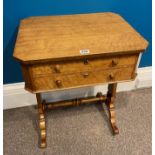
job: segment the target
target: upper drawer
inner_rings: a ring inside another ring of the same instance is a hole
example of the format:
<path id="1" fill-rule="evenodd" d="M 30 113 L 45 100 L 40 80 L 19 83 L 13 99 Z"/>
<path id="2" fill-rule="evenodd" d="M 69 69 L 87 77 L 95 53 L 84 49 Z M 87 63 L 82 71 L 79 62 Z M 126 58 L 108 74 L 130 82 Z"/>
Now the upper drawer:
<path id="1" fill-rule="evenodd" d="M 138 54 L 133 54 L 135 55 L 111 56 L 96 58 L 92 58 L 77 60 L 66 61 L 56 62 L 47 63 L 37 64 L 32 65 L 29 69 L 30 69 L 31 74 L 33 77 L 40 76 L 47 76 L 48 74 L 59 73 L 67 74 L 70 73 L 75 73 L 83 71 L 87 71 L 92 70 L 101 69 L 116 68 L 128 66 L 137 64 L 136 63 L 138 58 Z"/>
<path id="2" fill-rule="evenodd" d="M 76 73 L 65 75 L 55 74 L 48 76 L 42 76 L 34 78 L 33 77 L 32 84 L 33 88 L 32 91 L 35 92 L 43 92 L 52 90 L 65 89 L 79 87 L 87 86 L 105 83 L 114 83 L 122 81 L 130 80 L 134 78 L 134 70 L 135 66 L 130 66 L 132 67 L 127 67 L 116 69 L 99 70 L 94 72 L 90 71 L 86 72 Z"/>

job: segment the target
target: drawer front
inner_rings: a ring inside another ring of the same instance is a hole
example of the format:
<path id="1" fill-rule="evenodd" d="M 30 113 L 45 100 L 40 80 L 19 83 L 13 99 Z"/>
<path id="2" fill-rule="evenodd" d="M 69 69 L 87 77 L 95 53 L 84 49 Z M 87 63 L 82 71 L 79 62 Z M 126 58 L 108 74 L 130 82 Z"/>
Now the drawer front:
<path id="1" fill-rule="evenodd" d="M 134 66 L 130 66 L 132 67 L 127 67 L 116 69 L 99 70 L 93 71 L 95 72 L 90 71 L 77 73 L 65 75 L 54 74 L 51 76 L 42 76 L 34 78 L 32 83 L 34 90 L 32 91 L 37 92 L 41 92 L 50 90 L 55 89 L 62 89 L 75 87 L 86 86 L 104 83 L 111 82 L 111 83 L 114 82 L 126 80 L 131 80 L 133 77 Z"/>
<path id="2" fill-rule="evenodd" d="M 93 71 L 97 69 L 109 69 L 113 68 L 126 67 L 131 65 L 135 65 L 137 61 L 139 55 L 135 54 L 134 55 L 118 56 L 109 57 L 93 58 L 79 60 L 69 61 L 65 61 L 52 63 L 40 64 L 32 65 L 30 68 L 31 75 L 34 77 L 43 76 L 49 76 L 56 73 L 58 74 L 60 73 L 65 74 L 76 73 L 86 71 Z"/>

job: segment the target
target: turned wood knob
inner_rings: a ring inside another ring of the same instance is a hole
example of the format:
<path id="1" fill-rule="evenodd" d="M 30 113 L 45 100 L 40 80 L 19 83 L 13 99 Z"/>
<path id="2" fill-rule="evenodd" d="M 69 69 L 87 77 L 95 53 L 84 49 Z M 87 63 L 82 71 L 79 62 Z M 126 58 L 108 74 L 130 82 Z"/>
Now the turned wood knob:
<path id="1" fill-rule="evenodd" d="M 60 73 L 60 65 L 56 64 L 58 65 L 55 65 L 55 68 L 54 68 L 57 73 Z"/>
<path id="2" fill-rule="evenodd" d="M 110 81 L 111 80 L 115 79 L 115 77 L 113 73 L 112 72 L 109 76 Z"/>
<path id="3" fill-rule="evenodd" d="M 113 59 L 112 62 L 112 66 L 116 66 L 118 64 L 118 60 L 117 59 Z"/>
<path id="4" fill-rule="evenodd" d="M 88 59 L 85 59 L 84 62 L 85 65 L 89 64 L 89 63 Z"/>
<path id="5" fill-rule="evenodd" d="M 89 76 L 89 73 L 85 72 L 84 74 L 83 72 L 83 77 L 85 78 Z"/>
<path id="6" fill-rule="evenodd" d="M 56 85 L 59 87 L 63 86 L 62 85 L 62 81 L 60 80 L 56 80 Z"/>

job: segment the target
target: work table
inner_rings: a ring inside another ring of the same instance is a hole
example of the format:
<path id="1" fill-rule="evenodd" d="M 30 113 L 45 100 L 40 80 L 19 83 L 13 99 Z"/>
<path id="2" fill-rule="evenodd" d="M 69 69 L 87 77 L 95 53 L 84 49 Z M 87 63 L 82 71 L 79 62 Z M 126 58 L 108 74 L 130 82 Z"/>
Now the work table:
<path id="1" fill-rule="evenodd" d="M 36 94 L 38 104 L 40 132 L 41 136 L 41 146 L 42 148 L 46 147 L 46 137 L 45 114 L 45 109 L 52 109 L 64 106 L 77 105 L 96 102 L 100 103 L 104 103 L 107 105 L 110 116 L 110 121 L 114 135 L 119 133 L 118 129 L 116 125 L 115 118 L 114 104 L 116 93 L 117 83 L 134 80 L 136 77 L 136 72 L 140 59 L 141 55 L 146 49 L 148 45 L 147 41 L 119 15 L 114 13 L 108 13 L 79 14 L 77 15 L 49 16 L 41 17 L 30 17 L 22 20 L 20 24 L 16 43 L 13 56 L 18 60 L 21 65 L 25 83 L 25 89 L 32 93 Z M 57 103 L 48 103 L 41 98 L 41 93 L 67 89 L 72 89 L 89 86 L 99 85 L 100 84 L 108 84 L 108 90 L 107 95 L 104 95 L 99 91 L 96 96 L 72 100 L 56 102 Z"/>

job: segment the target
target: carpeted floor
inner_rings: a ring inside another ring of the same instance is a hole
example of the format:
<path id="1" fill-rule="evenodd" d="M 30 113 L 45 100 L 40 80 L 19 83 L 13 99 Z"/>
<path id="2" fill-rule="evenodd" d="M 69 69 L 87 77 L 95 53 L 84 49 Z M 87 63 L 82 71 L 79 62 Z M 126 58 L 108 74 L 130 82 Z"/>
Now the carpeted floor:
<path id="1" fill-rule="evenodd" d="M 106 107 L 104 105 L 104 111 L 101 105 L 88 105 L 48 111 L 46 116 L 47 120 L 47 149 L 42 149 L 38 148 L 38 131 L 37 110 L 33 107 L 28 107 L 20 108 L 9 110 L 4 111 L 4 155 L 151 155 L 151 122 L 152 124 L 151 116 L 152 92 L 151 88 L 128 92 L 118 93 L 116 103 L 117 125 L 121 134 L 114 136 L 112 136 L 108 120 Z"/>

